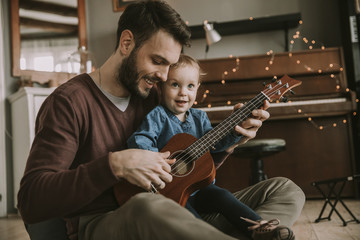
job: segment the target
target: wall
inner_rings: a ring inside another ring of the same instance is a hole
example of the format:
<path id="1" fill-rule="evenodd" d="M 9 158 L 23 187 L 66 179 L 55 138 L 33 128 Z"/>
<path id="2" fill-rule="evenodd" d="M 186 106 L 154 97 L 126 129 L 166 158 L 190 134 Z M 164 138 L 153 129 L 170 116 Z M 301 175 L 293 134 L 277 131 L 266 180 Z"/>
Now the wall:
<path id="1" fill-rule="evenodd" d="M 89 50 L 93 52 L 95 56 L 98 66 L 104 63 L 107 58 L 114 52 L 116 41 L 116 35 L 117 23 L 121 13 L 113 11 L 112 1 L 102 1 L 86 0 L 86 14 L 87 22 L 88 42 L 88 46 Z"/>
<path id="2" fill-rule="evenodd" d="M 2 35 L 4 26 L 3 23 L 3 11 L 0 11 L 0 132 L 5 133 L 5 97 L 4 84 L 5 80 L 4 73 L 4 53 L 3 55 L 4 48 L 3 39 Z M 6 153 L 5 148 L 5 135 L 0 135 L 0 217 L 5 216 L 7 211 L 7 204 L 6 193 L 7 189 L 6 184 L 6 165 L 5 158 L 6 160 L 5 153 Z M 1 1 L 0 3 L 0 9 L 3 9 Z"/>
<path id="3" fill-rule="evenodd" d="M 10 12 L 9 5 L 10 1 L 5 0 L 1 0 L 1 8 L 4 28 L 2 28 L 2 33 L 0 36 L 2 39 L 4 47 L 3 57 L 4 61 L 3 65 L 5 82 L 2 90 L 5 94 L 5 99 L 10 95 L 16 91 L 16 78 L 11 77 L 11 56 L 10 49 L 11 51 L 10 34 Z M 5 105 L 5 132 L 1 133 L 1 138 L 5 138 L 6 158 L 5 162 L 6 168 L 6 182 L 7 190 L 6 195 L 7 203 L 7 212 L 14 212 L 15 210 L 12 205 L 13 200 L 13 186 L 12 163 L 12 150 L 11 127 L 11 118 L 10 107 L 8 101 L 0 103 Z M 1 158 L 0 161 L 4 161 Z"/>
<path id="4" fill-rule="evenodd" d="M 298 0 L 271 0 L 267 1 L 257 0 L 248 1 L 244 0 L 230 0 L 224 1 L 220 4 L 217 0 L 205 1 L 195 1 L 196 5 L 190 0 L 180 1 L 171 0 L 167 1 L 176 9 L 185 20 L 189 21 L 189 25 L 201 25 L 204 20 L 220 22 L 224 22 L 238 20 L 268 16 L 272 16 L 298 12 Z M 242 55 L 261 54 L 265 53 L 271 49 L 276 52 L 284 51 L 284 33 L 280 31 L 274 32 L 265 32 L 222 37 L 221 41 L 211 46 L 206 58 L 226 57 L 230 55 L 238 56 Z M 185 49 L 185 52 L 199 59 L 205 58 L 205 39 L 193 40 L 191 49 Z M 201 9 L 201 14 L 198 14 L 198 9 Z"/>
<path id="5" fill-rule="evenodd" d="M 239 20 L 266 16 L 270 16 L 301 12 L 304 24 L 297 29 L 291 29 L 288 34 L 292 36 L 296 30 L 301 30 L 300 34 L 312 40 L 323 43 L 327 47 L 340 46 L 341 44 L 337 0 L 269 0 L 265 1 L 261 0 L 227 0 L 219 2 L 218 0 L 184 0 L 180 1 L 172 0 L 167 0 L 168 3 L 179 12 L 183 19 L 189 22 L 189 25 L 200 25 L 205 20 L 221 22 Z M 103 2 L 87 0 L 88 19 L 89 49 L 94 52 L 98 62 L 98 64 L 102 64 L 113 51 L 115 44 L 117 22 L 121 13 L 112 11 L 112 6 L 111 1 Z M 277 52 L 283 52 L 285 44 L 284 39 L 284 33 L 280 31 L 265 32 L 223 37 L 221 41 L 211 46 L 207 58 L 227 57 L 231 54 L 235 56 L 242 56 L 256 54 L 263 54 L 270 50 Z M 193 40 L 191 49 L 185 49 L 185 52 L 199 59 L 205 58 L 205 39 Z M 294 50 L 304 49 L 304 44 L 298 44 L 294 45 Z M 326 11 L 323 9 L 326 5 Z"/>

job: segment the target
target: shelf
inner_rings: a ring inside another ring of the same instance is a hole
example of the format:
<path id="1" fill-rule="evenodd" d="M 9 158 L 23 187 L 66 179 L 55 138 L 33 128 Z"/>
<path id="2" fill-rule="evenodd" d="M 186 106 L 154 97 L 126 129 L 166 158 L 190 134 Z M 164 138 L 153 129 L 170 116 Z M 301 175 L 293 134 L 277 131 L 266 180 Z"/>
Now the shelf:
<path id="1" fill-rule="evenodd" d="M 218 31 L 221 36 L 225 36 L 250 33 L 267 31 L 284 30 L 285 34 L 285 51 L 288 51 L 288 31 L 290 28 L 294 28 L 298 26 L 301 19 L 301 13 L 292 13 L 292 14 L 264 17 L 244 20 L 240 20 L 220 23 L 216 22 L 208 22 L 214 24 L 214 29 Z M 196 39 L 205 38 L 205 32 L 202 25 L 196 25 L 190 26 L 192 37 L 191 35 L 191 39 Z"/>

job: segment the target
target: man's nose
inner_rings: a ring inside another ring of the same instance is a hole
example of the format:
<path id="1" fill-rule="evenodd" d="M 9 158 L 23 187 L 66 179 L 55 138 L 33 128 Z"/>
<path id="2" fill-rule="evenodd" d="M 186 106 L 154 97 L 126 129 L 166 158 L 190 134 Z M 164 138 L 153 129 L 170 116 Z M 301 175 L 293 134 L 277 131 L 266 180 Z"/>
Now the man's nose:
<path id="1" fill-rule="evenodd" d="M 165 67 L 165 66 L 161 68 L 157 71 L 156 71 L 155 75 L 156 73 L 156 77 L 158 77 L 161 81 L 165 82 L 167 80 L 169 69 L 169 67 Z"/>

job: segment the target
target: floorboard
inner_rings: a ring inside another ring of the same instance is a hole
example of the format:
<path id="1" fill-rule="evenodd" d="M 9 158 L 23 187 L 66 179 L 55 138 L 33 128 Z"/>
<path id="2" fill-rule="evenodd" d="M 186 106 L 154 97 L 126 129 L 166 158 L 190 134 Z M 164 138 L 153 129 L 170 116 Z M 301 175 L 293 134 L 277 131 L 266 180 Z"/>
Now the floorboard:
<path id="1" fill-rule="evenodd" d="M 305 204 L 304 208 L 299 218 L 292 228 L 294 232 L 297 240 L 360 240 L 360 224 L 353 222 L 348 223 L 347 226 L 343 226 L 341 219 L 334 213 L 333 214 L 330 221 L 328 220 L 323 220 L 318 223 L 313 222 L 318 218 L 324 202 L 321 200 L 308 200 Z M 20 217 L 16 215 L 11 215 L 6 218 L 0 218 L 0 240 L 30 240 L 27 234 L 22 221 Z M 345 200 L 344 202 L 356 217 L 360 220 L 360 200 Z M 337 209 L 346 221 L 351 219 L 351 217 L 347 212 L 342 205 L 337 205 Z M 328 216 L 330 209 L 329 205 L 325 210 L 323 216 Z"/>

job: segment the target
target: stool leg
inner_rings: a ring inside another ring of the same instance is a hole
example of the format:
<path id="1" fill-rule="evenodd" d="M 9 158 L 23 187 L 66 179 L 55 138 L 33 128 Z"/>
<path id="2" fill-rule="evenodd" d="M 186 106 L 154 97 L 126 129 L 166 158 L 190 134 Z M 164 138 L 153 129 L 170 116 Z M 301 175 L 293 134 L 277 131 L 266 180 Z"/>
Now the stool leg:
<path id="1" fill-rule="evenodd" d="M 253 159 L 251 162 L 251 174 L 250 185 L 252 185 L 267 179 L 267 177 L 265 173 L 263 171 L 263 161 L 260 159 Z"/>

